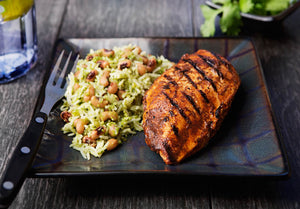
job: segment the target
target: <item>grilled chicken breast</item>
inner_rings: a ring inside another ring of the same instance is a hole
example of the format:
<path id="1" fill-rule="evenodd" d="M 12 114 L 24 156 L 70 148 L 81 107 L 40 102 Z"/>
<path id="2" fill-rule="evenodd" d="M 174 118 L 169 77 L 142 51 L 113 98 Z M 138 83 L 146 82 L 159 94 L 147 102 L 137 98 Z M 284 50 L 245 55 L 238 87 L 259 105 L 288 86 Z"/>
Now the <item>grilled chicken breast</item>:
<path id="1" fill-rule="evenodd" d="M 166 164 L 176 164 L 203 148 L 214 135 L 219 128 L 230 107 L 234 97 L 240 85 L 240 79 L 235 69 L 225 58 L 205 50 L 198 50 L 196 53 L 183 55 L 178 63 L 166 71 L 157 79 L 146 93 L 143 100 L 144 113 L 143 116 L 143 125 L 146 144 L 150 147 L 152 151 L 158 152 Z"/>

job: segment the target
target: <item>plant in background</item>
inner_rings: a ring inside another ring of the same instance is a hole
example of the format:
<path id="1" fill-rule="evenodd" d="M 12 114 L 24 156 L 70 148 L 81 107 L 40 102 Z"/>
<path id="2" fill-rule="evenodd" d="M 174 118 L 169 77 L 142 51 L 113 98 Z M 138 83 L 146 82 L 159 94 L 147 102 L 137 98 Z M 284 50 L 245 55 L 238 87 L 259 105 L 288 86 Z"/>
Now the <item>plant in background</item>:
<path id="1" fill-rule="evenodd" d="M 214 36 L 215 32 L 215 20 L 217 15 L 221 15 L 220 22 L 220 27 L 223 34 L 236 36 L 235 35 L 239 35 L 242 24 L 241 12 L 245 13 L 249 13 L 257 15 L 261 15 L 266 16 L 271 15 L 275 15 L 288 8 L 290 4 L 294 3 L 297 0 L 212 0 L 212 2 L 221 6 L 219 9 L 213 9 L 206 5 L 200 5 L 205 20 L 204 24 L 200 28 L 202 36 L 207 37 Z"/>

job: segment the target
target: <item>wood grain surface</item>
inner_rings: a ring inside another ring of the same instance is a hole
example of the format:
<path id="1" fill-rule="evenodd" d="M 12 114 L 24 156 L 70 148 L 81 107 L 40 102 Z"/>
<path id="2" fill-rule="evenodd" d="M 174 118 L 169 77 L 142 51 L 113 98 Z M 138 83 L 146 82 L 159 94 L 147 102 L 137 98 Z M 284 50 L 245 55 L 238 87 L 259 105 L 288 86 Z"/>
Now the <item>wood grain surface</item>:
<path id="1" fill-rule="evenodd" d="M 80 178 L 28 178 L 11 206 L 14 209 L 69 209 L 152 208 L 180 209 L 185 208 L 238 209 L 242 208 L 251 209 L 255 208 L 262 209 L 300 209 L 300 142 L 299 138 L 300 120 L 300 8 L 280 24 L 271 26 L 261 25 L 249 22 L 245 23 L 242 33 L 243 36 L 251 37 L 257 49 L 264 72 L 274 114 L 286 148 L 291 167 L 291 175 L 289 179 L 280 181 L 264 179 L 265 180 L 227 178 L 211 179 L 146 179 Z M 199 29 L 204 20 L 199 7 L 205 0 L 150 0 L 112 0 L 108 1 L 91 0 L 87 1 L 79 0 L 36 0 L 38 36 L 38 63 L 27 75 L 13 82 L 0 86 L 0 169 L 2 174 L 11 152 L 27 126 L 33 112 L 46 73 L 51 63 L 51 55 L 56 39 L 61 38 L 142 37 L 201 37 Z M 223 36 L 218 31 L 217 36 Z"/>

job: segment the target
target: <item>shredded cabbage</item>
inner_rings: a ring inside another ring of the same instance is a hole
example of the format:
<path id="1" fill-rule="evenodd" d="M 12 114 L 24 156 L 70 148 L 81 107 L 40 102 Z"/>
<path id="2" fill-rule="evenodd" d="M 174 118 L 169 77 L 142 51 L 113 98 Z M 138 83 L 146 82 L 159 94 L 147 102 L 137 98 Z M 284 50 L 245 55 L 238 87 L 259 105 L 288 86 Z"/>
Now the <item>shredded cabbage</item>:
<path id="1" fill-rule="evenodd" d="M 108 142 L 111 138 L 117 139 L 118 144 L 125 142 L 128 136 L 143 130 L 142 125 L 142 118 L 143 112 L 142 99 L 146 90 L 149 89 L 155 79 L 161 75 L 166 70 L 174 64 L 162 56 L 156 57 L 141 50 L 138 46 L 132 45 L 128 45 L 120 47 L 114 47 L 112 51 L 104 49 L 96 50 L 91 50 L 85 59 L 79 59 L 75 73 L 68 74 L 68 86 L 65 93 L 65 98 L 60 111 L 70 113 L 62 130 L 66 134 L 73 137 L 71 147 L 79 151 L 85 159 L 90 159 L 91 155 L 99 158 L 107 150 Z M 108 93 L 109 86 L 103 85 L 100 80 L 105 76 L 110 84 L 117 83 L 118 89 L 117 93 Z M 83 133 L 78 133 L 75 124 L 78 119 L 85 120 Z M 117 114 L 117 119 L 112 116 L 105 120 L 102 115 L 106 112 Z M 99 102 L 105 103 L 104 107 L 95 106 L 92 100 L 96 98 Z M 139 69 L 141 65 L 148 71 L 139 74 Z M 93 131 L 101 129 L 98 128 L 103 128 L 99 131 L 96 140 L 93 135 Z M 130 62 L 130 66 L 125 64 L 121 67 L 120 63 L 126 62 Z M 94 76 L 90 73 L 94 71 Z M 103 65 L 104 62 L 109 65 Z M 107 71 L 110 71 L 107 77 Z M 153 60 L 155 64 L 153 68 Z M 121 97 L 118 93 L 122 93 Z"/>

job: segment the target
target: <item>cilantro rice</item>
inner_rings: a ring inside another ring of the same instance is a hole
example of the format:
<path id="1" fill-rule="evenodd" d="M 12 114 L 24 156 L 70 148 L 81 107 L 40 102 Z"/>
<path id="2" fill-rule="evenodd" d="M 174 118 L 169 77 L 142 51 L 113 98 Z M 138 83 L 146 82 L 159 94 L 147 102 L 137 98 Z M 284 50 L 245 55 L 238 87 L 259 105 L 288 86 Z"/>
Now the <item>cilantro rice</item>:
<path id="1" fill-rule="evenodd" d="M 99 157 L 107 150 L 111 150 L 118 144 L 125 142 L 128 136 L 142 130 L 142 118 L 143 112 L 142 99 L 146 90 L 149 89 L 155 79 L 161 75 L 166 69 L 170 68 L 173 64 L 162 56 L 156 57 L 141 50 L 138 46 L 132 45 L 126 45 L 128 46 L 116 47 L 111 50 L 104 49 L 96 50 L 91 50 L 85 59 L 79 59 L 75 73 L 68 74 L 68 86 L 65 95 L 64 103 L 61 107 L 62 112 L 61 116 L 66 122 L 62 129 L 64 133 L 73 137 L 71 147 L 79 151 L 85 159 L 90 159 L 91 155 Z M 115 145 L 111 148 L 110 139 L 114 139 Z M 81 129 L 77 126 L 79 119 L 82 125 Z"/>

